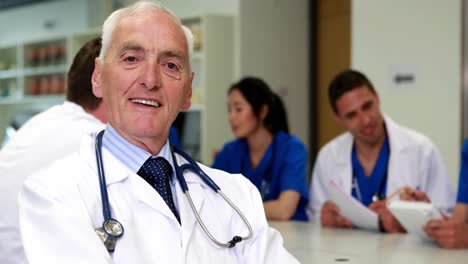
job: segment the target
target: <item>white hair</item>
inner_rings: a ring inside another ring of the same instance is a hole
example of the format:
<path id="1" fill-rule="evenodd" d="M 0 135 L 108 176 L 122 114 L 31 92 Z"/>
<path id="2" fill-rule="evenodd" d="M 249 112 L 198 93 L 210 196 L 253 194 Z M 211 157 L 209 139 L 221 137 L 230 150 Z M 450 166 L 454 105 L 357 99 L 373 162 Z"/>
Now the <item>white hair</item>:
<path id="1" fill-rule="evenodd" d="M 193 50 L 193 35 L 190 29 L 182 24 L 180 19 L 172 12 L 164 7 L 160 4 L 156 2 L 145 0 L 139 1 L 131 5 L 117 10 L 110 14 L 104 22 L 102 30 L 102 46 L 100 51 L 99 60 L 103 62 L 106 53 L 110 45 L 111 41 L 112 35 L 119 21 L 120 21 L 124 18 L 139 15 L 145 12 L 164 12 L 170 15 L 176 23 L 180 25 L 184 33 L 187 42 L 189 54 L 189 66 L 191 63 L 191 58 Z"/>

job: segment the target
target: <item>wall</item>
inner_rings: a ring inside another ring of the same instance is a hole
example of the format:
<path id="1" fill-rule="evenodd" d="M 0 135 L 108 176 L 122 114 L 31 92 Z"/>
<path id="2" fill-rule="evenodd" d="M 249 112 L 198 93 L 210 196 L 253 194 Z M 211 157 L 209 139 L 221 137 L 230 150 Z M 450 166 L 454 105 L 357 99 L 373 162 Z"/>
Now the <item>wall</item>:
<path id="1" fill-rule="evenodd" d="M 252 75 L 264 78 L 268 84 L 282 96 L 287 108 L 291 132 L 301 138 L 308 147 L 309 139 L 309 123 L 308 119 L 309 87 L 308 75 L 309 71 L 308 39 L 309 35 L 308 0 L 297 0 L 293 1 L 281 0 L 272 1 L 268 0 L 240 0 L 239 15 L 239 55 L 239 76 Z"/>
<path id="2" fill-rule="evenodd" d="M 438 147 L 448 168 L 448 172 L 454 183 L 457 183 L 461 140 L 461 31 L 461 0 L 446 1 L 434 0 L 396 0 L 388 1 L 358 0 L 352 2 L 352 66 L 366 73 L 376 87 L 381 98 L 383 111 L 401 124 L 411 127 L 429 136 Z M 390 81 L 395 68 L 400 72 L 415 72 L 415 82 L 403 85 L 396 85 Z"/>
<path id="3" fill-rule="evenodd" d="M 224 15 L 237 15 L 239 11 L 239 0 L 158 0 L 162 5 L 175 13 L 178 17 L 184 18 L 205 15 L 209 14 Z M 127 5 L 136 2 L 136 0 L 119 0 L 120 5 Z"/>
<path id="4" fill-rule="evenodd" d="M 0 11 L 0 45 L 16 43 L 30 40 L 47 38 L 48 36 L 68 34 L 77 31 L 81 31 L 88 26 L 88 2 L 80 0 L 60 0 L 31 5 L 22 6 L 17 8 L 13 8 Z"/>

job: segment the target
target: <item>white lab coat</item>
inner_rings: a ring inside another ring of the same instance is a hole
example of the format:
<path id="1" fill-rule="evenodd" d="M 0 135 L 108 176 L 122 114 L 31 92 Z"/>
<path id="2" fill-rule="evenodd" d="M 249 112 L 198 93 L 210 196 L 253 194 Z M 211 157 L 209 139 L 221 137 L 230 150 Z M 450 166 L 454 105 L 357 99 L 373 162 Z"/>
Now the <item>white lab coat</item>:
<path id="1" fill-rule="evenodd" d="M 102 130 L 106 126 L 93 116 L 85 112 L 81 106 L 71 102 L 64 102 L 63 104 L 54 106 L 28 120 L 5 146 L 0 150 L 0 263 L 16 264 L 25 263 L 25 260 L 19 233 L 17 198 L 22 185 L 26 177 L 40 169 L 49 165 L 54 161 L 76 151 L 79 147 L 82 135 L 89 132 Z"/>
<path id="2" fill-rule="evenodd" d="M 95 141 L 93 137 L 85 136 L 79 153 L 56 162 L 49 168 L 28 179 L 19 197 L 20 211 L 20 228 L 26 254 L 30 263 L 140 263 L 280 263 L 299 263 L 283 248 L 281 235 L 275 230 L 268 227 L 259 193 L 249 181 L 240 175 L 233 175 L 201 165 L 202 169 L 212 178 L 245 215 L 252 226 L 254 234 L 252 239 L 240 243 L 233 249 L 222 248 L 211 242 L 198 224 L 188 202 L 179 185 L 176 183 L 176 193 L 182 225 L 178 223 L 173 214 L 158 193 L 139 176 L 131 172 L 104 148 L 102 150 L 112 217 L 120 221 L 124 226 L 125 234 L 119 239 L 113 256 L 109 254 L 96 234 L 94 230 L 102 225 L 103 220 L 101 199 L 98 180 L 94 147 Z M 185 176 L 193 201 L 205 224 L 216 238 L 224 243 L 231 240 L 234 235 L 244 236 L 248 233 L 247 228 L 241 219 L 221 197 L 213 192 L 199 177 L 190 172 L 186 172 Z M 178 157 L 179 164 L 185 163 Z"/>
<path id="3" fill-rule="evenodd" d="M 388 196 L 402 186 L 407 186 L 425 191 L 435 206 L 448 214 L 453 208 L 455 203 L 455 191 L 447 175 L 445 166 L 437 149 L 427 137 L 413 130 L 400 126 L 388 117 L 384 117 L 389 139 L 390 149 L 390 156 L 388 165 L 387 184 L 386 192 Z M 309 217 L 314 221 L 319 222 L 320 216 L 320 210 L 324 202 L 329 200 L 329 183 L 332 178 L 346 192 L 351 195 L 352 187 L 352 163 L 351 158 L 353 138 L 349 132 L 345 132 L 325 145 L 320 151 L 316 160 L 312 176 L 312 182 L 310 188 L 310 200 L 308 209 Z"/>

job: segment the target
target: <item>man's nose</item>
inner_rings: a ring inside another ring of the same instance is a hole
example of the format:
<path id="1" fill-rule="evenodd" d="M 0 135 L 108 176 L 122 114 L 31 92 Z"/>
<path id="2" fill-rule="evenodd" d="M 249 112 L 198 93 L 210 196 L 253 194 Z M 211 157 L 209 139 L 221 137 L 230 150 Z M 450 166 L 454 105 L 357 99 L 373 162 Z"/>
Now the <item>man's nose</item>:
<path id="1" fill-rule="evenodd" d="M 159 64 L 156 62 L 147 61 L 144 66 L 142 70 L 141 83 L 143 85 L 148 89 L 153 89 L 161 87 L 161 69 L 159 68 Z"/>
<path id="2" fill-rule="evenodd" d="M 362 125 L 367 125 L 369 124 L 371 120 L 371 116 L 367 113 L 361 113 L 360 120 Z"/>

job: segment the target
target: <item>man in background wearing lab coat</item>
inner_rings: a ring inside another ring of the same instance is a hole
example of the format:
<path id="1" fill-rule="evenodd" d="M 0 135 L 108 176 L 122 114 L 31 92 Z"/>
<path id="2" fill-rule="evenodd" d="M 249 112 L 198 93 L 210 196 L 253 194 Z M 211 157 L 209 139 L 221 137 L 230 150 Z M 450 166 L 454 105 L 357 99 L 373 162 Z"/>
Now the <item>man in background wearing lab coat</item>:
<path id="1" fill-rule="evenodd" d="M 19 233 L 18 222 L 17 196 L 23 183 L 27 176 L 49 165 L 55 160 L 73 152 L 78 148 L 82 134 L 103 129 L 106 119 L 102 100 L 94 96 L 92 92 L 91 77 L 94 67 L 94 59 L 99 56 L 101 45 L 100 38 L 89 41 L 83 46 L 76 55 L 68 73 L 67 84 L 67 99 L 63 104 L 55 106 L 33 117 L 21 127 L 9 142 L 0 151 L 0 212 L 0 263 L 24 263 L 24 255 Z"/>
<path id="2" fill-rule="evenodd" d="M 380 231 L 391 232 L 404 232 L 405 230 L 387 208 L 384 199 L 396 191 L 410 190 L 410 188 L 399 189 L 404 186 L 425 191 L 436 207 L 446 212 L 450 212 L 454 205 L 455 197 L 455 191 L 447 176 L 445 168 L 438 150 L 428 138 L 413 130 L 400 126 L 387 116 L 382 114 L 380 110 L 380 99 L 373 86 L 364 74 L 353 70 L 347 70 L 337 75 L 329 87 L 329 100 L 335 114 L 336 121 L 348 130 L 325 145 L 319 152 L 313 171 L 310 193 L 309 213 L 314 221 L 320 221 L 323 227 L 352 227 L 353 223 L 340 214 L 340 209 L 330 199 L 331 179 L 347 193 L 378 214 Z"/>
<path id="3" fill-rule="evenodd" d="M 240 210 L 253 227 L 253 238 L 242 241 L 232 248 L 226 248 L 216 245 L 201 228 L 175 176 L 174 160 L 167 140 L 170 127 L 180 110 L 188 110 L 191 103 L 191 84 L 194 76 L 190 67 L 190 51 L 193 44 L 190 31 L 181 25 L 180 20 L 167 10 L 156 4 L 145 1 L 116 11 L 107 18 L 103 27 L 103 46 L 92 79 L 95 96 L 102 97 L 107 106 L 108 123 L 102 141 L 102 157 L 110 203 L 111 217 L 121 222 L 125 232 L 117 241 L 114 251 L 110 254 L 94 230 L 103 225 L 103 215 L 96 161 L 95 135 L 85 136 L 78 153 L 58 161 L 50 167 L 28 179 L 19 197 L 21 234 L 29 263 L 213 263 L 298 263 L 283 247 L 281 236 L 267 224 L 260 196 L 255 186 L 244 178 L 200 165 Z M 234 235 L 245 236 L 248 232 L 247 226 L 223 198 L 213 191 L 195 173 L 187 172 L 183 176 L 186 180 L 197 211 L 214 237 L 221 241 L 229 241 Z M 166 200 L 138 174 L 140 167 L 153 158 L 167 162 L 172 169 L 171 191 L 165 193 Z M 175 209 L 168 206 L 171 200 L 175 205 Z"/>

